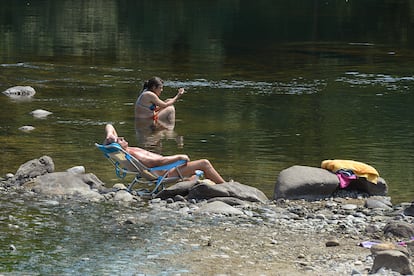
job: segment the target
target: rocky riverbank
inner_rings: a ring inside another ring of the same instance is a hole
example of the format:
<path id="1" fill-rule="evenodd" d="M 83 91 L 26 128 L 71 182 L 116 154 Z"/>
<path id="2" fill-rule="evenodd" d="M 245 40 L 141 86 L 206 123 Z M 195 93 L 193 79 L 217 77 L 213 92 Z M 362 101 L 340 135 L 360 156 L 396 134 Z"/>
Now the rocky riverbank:
<path id="1" fill-rule="evenodd" d="M 148 206 L 154 211 L 167 210 L 173 215 L 179 214 L 184 220 L 190 218 L 196 221 L 191 224 L 177 225 L 177 232 L 165 239 L 173 243 L 183 243 L 194 249 L 176 254 L 172 262 L 176 264 L 185 264 L 192 273 L 207 275 L 364 275 L 374 272 L 379 275 L 391 275 L 410 274 L 411 265 L 407 262 L 411 255 L 410 237 L 403 237 L 413 235 L 412 217 L 404 214 L 405 207 L 401 205 L 384 209 L 366 207 L 366 199 L 359 197 L 354 198 L 345 196 L 311 202 L 299 200 L 282 200 L 259 204 L 250 204 L 232 207 L 242 211 L 243 215 L 230 215 L 221 207 L 214 213 L 211 208 L 212 202 L 189 203 L 152 200 Z M 393 267 L 380 269 L 381 265 L 375 258 L 384 249 L 402 253 L 381 262 L 395 262 Z M 367 248 L 367 242 L 379 243 L 371 248 Z M 200 214 L 204 214 L 201 226 L 196 223 L 200 218 Z"/>
<path id="2" fill-rule="evenodd" d="M 183 186 L 199 191 L 192 196 L 167 196 L 146 200 L 126 192 L 119 184 L 112 188 L 103 188 L 96 177 L 87 174 L 68 172 L 53 173 L 44 168 L 44 173 L 27 177 L 18 177 L 10 175 L 1 181 L 0 192 L 4 197 L 11 196 L 34 200 L 47 200 L 55 205 L 61 202 L 85 200 L 91 204 L 99 204 L 104 201 L 131 207 L 131 211 L 139 205 L 140 212 L 118 213 L 114 219 L 122 230 L 133 234 L 129 236 L 132 244 L 138 238 L 134 233 L 139 233 L 139 228 L 148 223 L 159 223 L 159 234 L 156 241 L 148 240 L 148 247 L 170 246 L 180 249 L 175 250 L 173 256 L 166 257 L 148 253 L 144 263 L 156 263 L 158 267 L 181 268 L 173 271 L 172 275 L 353 275 L 365 275 L 369 274 L 386 275 L 412 274 L 412 244 L 411 239 L 414 235 L 413 208 L 410 203 L 393 205 L 390 198 L 383 196 L 372 196 L 354 191 L 339 191 L 327 198 L 316 200 L 289 200 L 285 199 L 265 200 L 259 191 L 236 182 L 219 185 L 211 185 L 207 183 L 183 183 L 176 190 L 182 190 Z M 158 275 L 161 271 L 145 265 L 137 268 L 137 275 Z M 210 198 L 196 198 L 201 192 L 210 194 Z M 236 192 L 238 197 L 223 197 L 222 195 Z M 47 158 L 39 163 L 51 165 Z"/>
<path id="3" fill-rule="evenodd" d="M 411 204 L 394 206 L 387 208 L 367 208 L 367 199 L 361 196 L 345 195 L 311 202 L 302 200 L 282 200 L 231 206 L 219 201 L 212 200 L 194 201 L 180 201 L 153 199 L 147 202 L 143 200 L 116 203 L 131 206 L 144 206 L 145 211 L 135 213 L 119 214 L 116 218 L 120 227 L 134 233 L 141 224 L 150 223 L 159 223 L 160 231 L 163 235 L 157 236 L 157 241 L 148 241 L 150 247 L 163 245 L 179 246 L 183 249 L 175 251 L 173 256 L 167 258 L 149 254 L 146 262 L 156 262 L 158 266 L 186 268 L 176 275 L 301 275 L 366 275 L 375 271 L 377 275 L 394 275 L 407 274 L 407 269 L 411 269 L 411 259 L 410 238 L 413 233 L 413 218 L 406 214 Z M 392 252 L 402 252 L 402 256 L 388 256 L 396 265 L 390 268 L 381 268 L 374 264 L 378 251 L 361 246 L 365 242 L 379 242 L 385 249 L 392 249 Z M 156 275 L 160 272 L 142 265 L 136 272 L 142 275 Z M 36 197 L 33 193 L 26 191 L 24 197 Z M 47 198 L 58 203 L 62 198 Z M 390 199 L 382 197 L 376 199 L 382 202 Z M 138 237 L 130 235 L 131 243 Z M 405 242 L 402 247 L 398 242 Z"/>

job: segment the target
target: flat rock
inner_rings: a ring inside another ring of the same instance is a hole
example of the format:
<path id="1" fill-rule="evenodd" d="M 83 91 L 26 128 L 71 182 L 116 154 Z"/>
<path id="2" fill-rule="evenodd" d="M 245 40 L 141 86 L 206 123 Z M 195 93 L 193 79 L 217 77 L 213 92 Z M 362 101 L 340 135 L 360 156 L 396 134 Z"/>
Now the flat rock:
<path id="1" fill-rule="evenodd" d="M 35 89 L 33 87 L 29 86 L 13 86 L 15 87 L 11 87 L 2 92 L 5 95 L 13 98 L 20 97 L 31 97 L 35 95 L 36 93 Z"/>
<path id="2" fill-rule="evenodd" d="M 215 201 L 213 202 L 207 203 L 203 205 L 193 213 L 196 214 L 215 214 L 234 215 L 243 215 L 242 211 L 227 204 L 223 202 L 219 201 Z"/>
<path id="3" fill-rule="evenodd" d="M 102 198 L 99 192 L 91 189 L 92 186 L 90 182 L 94 177 L 83 177 L 83 175 L 75 174 L 68 172 L 57 172 L 53 173 L 50 173 L 39 176 L 32 181 L 26 183 L 22 186 L 29 189 L 36 193 L 44 195 L 51 196 L 73 195 L 85 198 Z M 99 183 L 95 184 L 99 186 Z"/>
<path id="4" fill-rule="evenodd" d="M 190 190 L 188 195 L 188 199 L 194 199 L 198 200 L 203 199 L 209 199 L 217 197 L 232 197 L 237 198 L 241 200 L 252 202 L 265 202 L 269 200 L 264 193 L 256 188 L 236 182 L 227 182 L 220 184 L 213 185 L 201 182 L 203 183 L 196 185 Z"/>

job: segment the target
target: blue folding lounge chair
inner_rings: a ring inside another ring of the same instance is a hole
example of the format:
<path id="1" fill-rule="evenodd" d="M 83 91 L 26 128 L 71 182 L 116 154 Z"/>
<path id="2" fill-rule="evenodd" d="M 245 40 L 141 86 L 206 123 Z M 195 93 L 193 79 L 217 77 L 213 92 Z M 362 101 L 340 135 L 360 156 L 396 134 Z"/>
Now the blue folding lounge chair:
<path id="1" fill-rule="evenodd" d="M 170 164 L 149 168 L 144 165 L 138 160 L 127 152 L 117 143 L 112 143 L 107 145 L 103 145 L 95 143 L 96 147 L 103 152 L 104 156 L 113 164 L 117 176 L 122 179 L 128 174 L 135 174 L 133 181 L 129 184 L 128 191 L 132 193 L 133 191 L 133 186 L 138 183 L 150 186 L 154 185 L 154 189 L 143 188 L 136 190 L 136 194 L 143 196 L 153 196 L 165 188 L 165 184 L 174 183 L 184 179 L 179 169 L 180 166 L 186 164 L 186 160 L 179 160 Z M 169 177 L 168 172 L 175 168 L 177 171 L 179 176 Z"/>

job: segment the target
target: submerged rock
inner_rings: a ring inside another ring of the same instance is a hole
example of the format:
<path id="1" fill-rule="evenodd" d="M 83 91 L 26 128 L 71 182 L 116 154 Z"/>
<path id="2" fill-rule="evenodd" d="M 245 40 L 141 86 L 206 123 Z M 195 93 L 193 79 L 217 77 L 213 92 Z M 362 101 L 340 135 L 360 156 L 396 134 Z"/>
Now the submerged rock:
<path id="1" fill-rule="evenodd" d="M 26 125 L 28 126 L 23 126 L 19 128 L 18 129 L 23 132 L 30 132 L 34 130 L 36 128 L 32 126 L 30 126 Z"/>
<path id="2" fill-rule="evenodd" d="M 36 118 L 45 118 L 50 115 L 53 114 L 53 113 L 46 110 L 41 109 L 37 109 L 29 113 L 32 115 Z"/>
<path id="3" fill-rule="evenodd" d="M 33 87 L 29 86 L 13 86 L 15 87 L 11 87 L 2 92 L 5 95 L 13 98 L 22 97 L 33 97 L 36 93 L 35 89 Z"/>

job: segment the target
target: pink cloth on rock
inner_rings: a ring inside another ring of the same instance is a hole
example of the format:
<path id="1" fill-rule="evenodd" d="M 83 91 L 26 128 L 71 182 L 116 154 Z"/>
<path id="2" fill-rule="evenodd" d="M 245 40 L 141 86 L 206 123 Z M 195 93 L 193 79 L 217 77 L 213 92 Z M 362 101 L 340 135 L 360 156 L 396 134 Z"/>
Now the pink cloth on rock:
<path id="1" fill-rule="evenodd" d="M 340 188 L 344 189 L 344 188 L 348 187 L 351 181 L 357 179 L 357 176 L 354 174 L 350 175 L 345 173 L 338 172 L 336 173 L 339 179 L 340 183 Z"/>

